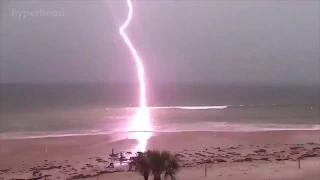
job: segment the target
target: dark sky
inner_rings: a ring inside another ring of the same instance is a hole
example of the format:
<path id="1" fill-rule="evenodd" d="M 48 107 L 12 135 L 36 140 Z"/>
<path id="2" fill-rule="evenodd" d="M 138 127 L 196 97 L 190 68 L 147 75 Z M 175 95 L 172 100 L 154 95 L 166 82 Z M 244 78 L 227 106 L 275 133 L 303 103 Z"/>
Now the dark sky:
<path id="1" fill-rule="evenodd" d="M 320 76 L 319 37 L 320 28 L 319 21 L 319 1 L 315 0 L 285 1 L 262 0 L 256 1 L 240 1 L 200 0 L 196 1 L 162 0 L 133 1 L 134 9 L 134 18 L 127 31 L 144 62 L 148 81 L 160 82 L 251 83 L 279 83 L 312 84 L 319 83 Z M 136 71 L 134 62 L 127 48 L 120 37 L 118 29 L 125 19 L 127 14 L 127 7 L 124 0 L 94 1 L 73 0 L 58 1 L 10 0 L 3 3 L 2 11 L 1 38 L 0 82 L 101 82 L 117 82 L 136 81 Z M 63 16 L 50 17 L 38 16 L 19 18 L 15 12 L 29 12 L 38 10 L 63 12 Z"/>

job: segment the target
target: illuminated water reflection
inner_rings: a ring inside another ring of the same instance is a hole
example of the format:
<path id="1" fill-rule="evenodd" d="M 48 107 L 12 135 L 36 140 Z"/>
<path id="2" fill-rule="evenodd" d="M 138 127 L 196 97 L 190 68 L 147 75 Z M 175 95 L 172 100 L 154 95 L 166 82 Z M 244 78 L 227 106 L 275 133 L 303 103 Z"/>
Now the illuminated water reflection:
<path id="1" fill-rule="evenodd" d="M 129 138 L 131 139 L 135 139 L 139 142 L 138 143 L 134 148 L 135 153 L 136 152 L 141 151 L 145 151 L 147 147 L 147 143 L 150 138 L 151 138 L 153 134 L 152 131 L 152 127 L 151 120 L 149 114 L 149 110 L 146 108 L 137 108 L 136 111 L 136 113 L 132 118 L 128 128 L 129 134 Z"/>

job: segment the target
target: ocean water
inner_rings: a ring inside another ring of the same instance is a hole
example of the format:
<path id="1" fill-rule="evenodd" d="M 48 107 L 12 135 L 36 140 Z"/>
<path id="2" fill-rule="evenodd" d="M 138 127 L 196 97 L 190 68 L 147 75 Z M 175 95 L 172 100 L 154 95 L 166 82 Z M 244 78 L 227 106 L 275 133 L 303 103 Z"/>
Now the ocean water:
<path id="1" fill-rule="evenodd" d="M 159 84 L 148 87 L 148 94 L 150 121 L 152 128 L 144 131 L 164 132 L 183 131 L 256 131 L 271 130 L 320 129 L 319 94 L 320 96 L 319 86 L 240 86 L 188 84 Z M 133 120 L 138 102 L 138 96 L 137 86 L 133 84 L 89 84 L 53 84 L 49 85 L 23 84 L 0 84 L 0 138 L 27 138 L 97 134 L 122 133 L 128 133 L 128 127 Z M 142 130 L 145 125 L 141 124 Z"/>

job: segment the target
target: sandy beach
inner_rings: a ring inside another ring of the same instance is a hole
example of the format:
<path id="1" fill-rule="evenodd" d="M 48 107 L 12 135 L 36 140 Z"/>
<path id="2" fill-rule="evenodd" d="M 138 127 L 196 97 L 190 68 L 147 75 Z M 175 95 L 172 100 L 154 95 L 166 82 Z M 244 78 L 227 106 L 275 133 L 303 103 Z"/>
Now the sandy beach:
<path id="1" fill-rule="evenodd" d="M 320 131 L 316 130 L 312 131 L 276 131 L 254 132 L 192 132 L 158 133 L 149 139 L 147 148 L 151 149 L 168 150 L 178 158 L 182 168 L 176 178 L 180 179 L 200 180 L 205 179 L 259 179 L 263 180 L 272 179 L 284 179 L 291 180 L 306 179 L 311 180 L 320 178 Z M 114 168 L 106 168 L 110 163 L 109 155 L 113 147 L 116 153 L 130 149 L 135 146 L 137 140 L 130 140 L 112 141 L 111 135 L 93 135 L 89 136 L 79 136 L 46 138 L 30 139 L 0 140 L 0 179 L 44 179 L 45 176 L 48 179 L 104 179 L 112 180 L 121 179 L 130 180 L 143 179 L 137 172 L 128 172 L 128 167 L 124 165 Z M 207 163 L 207 176 L 205 178 L 204 167 Z M 298 163 L 298 159 L 301 159 L 301 166 L 299 170 Z M 132 152 L 125 152 L 129 154 Z"/>

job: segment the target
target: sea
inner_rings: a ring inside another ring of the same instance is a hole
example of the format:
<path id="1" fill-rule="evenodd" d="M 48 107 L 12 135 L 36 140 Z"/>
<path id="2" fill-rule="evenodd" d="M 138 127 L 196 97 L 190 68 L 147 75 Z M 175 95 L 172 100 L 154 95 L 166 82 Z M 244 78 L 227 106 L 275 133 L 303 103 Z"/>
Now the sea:
<path id="1" fill-rule="evenodd" d="M 251 85 L 184 83 L 160 83 L 147 86 L 147 98 L 149 117 L 149 122 L 152 128 L 144 131 L 161 132 L 204 131 L 259 131 L 282 130 L 313 130 L 320 129 L 320 90 L 318 85 Z M 78 83 L 26 84 L 0 84 L 0 139 L 15 139 L 70 136 L 121 133 L 128 133 L 128 127 L 136 113 L 139 102 L 139 93 L 138 84 L 132 83 Z M 143 128 L 138 130 L 143 132 L 144 123 L 139 123 L 135 125 Z"/>

